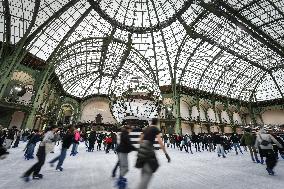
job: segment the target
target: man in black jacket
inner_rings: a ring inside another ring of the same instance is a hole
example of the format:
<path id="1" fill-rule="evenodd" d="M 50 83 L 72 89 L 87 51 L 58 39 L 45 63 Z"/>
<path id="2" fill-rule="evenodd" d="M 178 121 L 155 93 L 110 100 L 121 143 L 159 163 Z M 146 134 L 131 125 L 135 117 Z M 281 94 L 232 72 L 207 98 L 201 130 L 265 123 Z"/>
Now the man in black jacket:
<path id="1" fill-rule="evenodd" d="M 95 127 L 93 127 L 88 137 L 89 146 L 88 147 L 88 152 L 93 152 L 94 148 L 94 145 L 97 138 L 97 133 L 96 135 Z"/>
<path id="2" fill-rule="evenodd" d="M 6 139 L 6 146 L 5 144 L 6 149 L 10 149 L 12 144 L 13 143 L 16 131 L 16 126 L 13 126 L 12 128 L 8 130 L 8 133 Z"/>
<path id="3" fill-rule="evenodd" d="M 132 130 L 131 127 L 127 126 L 125 126 L 122 130 L 120 137 L 120 143 L 117 148 L 118 156 L 118 161 L 120 169 L 120 176 L 117 182 L 117 185 L 119 189 L 123 189 L 126 188 L 126 178 L 124 178 L 124 177 L 128 171 L 128 153 L 130 153 L 132 151 L 136 150 L 136 149 L 131 143 L 130 139 L 129 134 L 131 131 Z"/>
<path id="4" fill-rule="evenodd" d="M 41 141 L 42 139 L 41 132 L 39 130 L 35 130 L 33 131 L 36 133 L 32 134 L 31 138 L 30 138 L 26 148 L 25 155 L 25 159 L 29 160 L 30 159 L 34 159 L 34 155 L 33 157 L 35 147 L 37 142 Z"/>
<path id="5" fill-rule="evenodd" d="M 56 171 L 57 170 L 63 171 L 63 169 L 62 167 L 64 160 L 66 156 L 67 151 L 70 147 L 73 141 L 74 133 L 73 135 L 74 131 L 74 129 L 73 127 L 69 127 L 67 131 L 62 140 L 62 147 L 60 155 L 55 158 L 49 162 L 51 167 L 55 166 L 53 165 L 57 160 L 58 162 L 58 163 L 56 167 Z"/>
<path id="6" fill-rule="evenodd" d="M 217 150 L 218 157 L 220 157 L 222 155 L 223 158 L 227 157 L 225 155 L 224 148 L 223 144 L 224 146 L 224 138 L 220 136 L 222 135 L 220 133 L 216 133 L 213 138 L 214 143 L 216 143 L 217 147 L 216 151 Z"/>
<path id="7" fill-rule="evenodd" d="M 230 139 L 230 140 L 232 143 L 234 147 L 236 154 L 237 156 L 238 154 L 238 150 L 236 149 L 240 149 L 239 150 L 242 155 L 243 153 L 240 146 L 240 140 L 239 136 L 235 133 L 233 133 L 233 134 Z"/>

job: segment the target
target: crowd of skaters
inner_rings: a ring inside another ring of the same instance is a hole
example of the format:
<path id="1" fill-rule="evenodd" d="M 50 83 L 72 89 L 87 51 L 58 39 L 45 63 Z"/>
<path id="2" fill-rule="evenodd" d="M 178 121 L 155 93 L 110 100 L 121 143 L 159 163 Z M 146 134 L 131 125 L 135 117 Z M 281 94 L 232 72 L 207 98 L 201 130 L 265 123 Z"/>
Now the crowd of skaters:
<path id="1" fill-rule="evenodd" d="M 217 132 L 213 133 L 201 133 L 197 134 L 193 132 L 191 135 L 187 134 L 163 134 L 163 144 L 169 148 L 175 148 L 181 151 L 185 150 L 185 152 L 193 154 L 195 152 L 209 151 L 210 152 L 216 152 L 218 157 L 226 158 L 226 154 L 231 153 L 229 152 L 234 151 L 236 155 L 243 154 L 245 151 L 250 153 L 251 158 L 252 162 L 263 164 L 265 163 L 267 165 L 266 169 L 269 175 L 273 175 L 275 174 L 273 170 L 280 156 L 284 159 L 284 133 L 276 133 L 271 130 L 267 131 L 262 129 L 255 131 L 249 128 L 244 128 L 244 134 L 236 134 L 238 133 L 226 134 Z"/>
<path id="2" fill-rule="evenodd" d="M 24 152 L 25 161 L 26 160 L 34 159 L 36 153 L 37 158 L 37 162 L 24 173 L 22 177 L 24 181 L 29 182 L 30 178 L 38 180 L 43 178 L 43 174 L 40 173 L 42 167 L 45 163 L 46 157 L 49 153 L 53 153 L 55 145 L 62 145 L 60 154 L 48 162 L 52 168 L 57 161 L 56 170 L 63 171 L 63 163 L 66 157 L 67 151 L 72 145 L 70 156 L 78 156 L 78 145 L 85 145 L 87 152 L 94 152 L 96 142 L 98 151 L 104 150 L 107 155 L 112 150 L 117 154 L 118 152 L 118 160 L 115 169 L 119 168 L 120 172 L 119 176 L 116 182 L 116 186 L 120 189 L 125 189 L 126 187 L 127 180 L 124 176 L 128 171 L 128 163 L 127 154 L 133 151 L 138 151 L 137 163 L 136 167 L 142 169 L 141 180 L 137 189 L 143 189 L 147 188 L 153 174 L 157 169 L 159 165 L 156 158 L 154 148 L 154 142 L 157 136 L 159 141 L 160 147 L 164 152 L 169 163 L 170 159 L 163 145 L 159 130 L 157 126 L 158 121 L 156 119 L 153 124 L 147 127 L 141 136 L 141 148 L 137 149 L 134 147 L 130 141 L 129 132 L 132 131 L 140 132 L 142 131 L 140 127 L 125 126 L 121 128 L 121 141 L 119 146 L 117 142 L 117 133 L 112 131 L 108 132 L 96 132 L 95 127 L 79 129 L 80 127 L 69 126 L 64 128 L 60 128 L 55 125 L 45 127 L 44 131 L 34 130 L 28 130 L 22 131 L 13 126 L 11 129 L 4 129 L 0 126 L 0 133 L 1 141 L 0 145 L 1 151 L 1 156 L 8 154 L 7 150 L 12 146 L 16 148 L 21 139 L 26 145 Z M 35 148 L 38 143 L 38 151 L 35 153 Z M 2 148 L 6 152 L 2 155 Z M 115 173 L 113 172 L 113 177 L 115 177 Z"/>
<path id="3" fill-rule="evenodd" d="M 112 151 L 118 155 L 118 160 L 111 175 L 115 178 L 117 169 L 120 168 L 120 175 L 117 182 L 118 188 L 125 188 L 127 181 L 125 175 L 128 171 L 128 165 L 127 154 L 134 150 L 138 150 L 137 167 L 142 169 L 142 176 L 140 188 L 146 188 L 152 176 L 156 169 L 154 165 L 149 166 L 139 165 L 140 161 L 145 161 L 145 154 L 157 161 L 155 157 L 155 152 L 151 151 L 156 137 L 159 139 L 160 147 L 164 152 L 168 160 L 171 161 L 164 146 L 186 152 L 191 154 L 198 153 L 203 151 L 216 152 L 218 157 L 226 158 L 226 154 L 234 151 L 236 155 L 243 154 L 245 150 L 250 153 L 253 162 L 267 165 L 266 169 L 269 175 L 275 175 L 273 169 L 276 165 L 279 154 L 284 160 L 284 143 L 283 136 L 279 133 L 268 132 L 263 129 L 255 132 L 246 127 L 244 134 L 201 133 L 197 134 L 193 132 L 191 135 L 187 134 L 163 134 L 160 138 L 160 130 L 152 128 L 149 133 L 146 132 L 146 139 L 142 137 L 139 150 L 135 148 L 130 141 L 129 132 L 134 131 L 142 131 L 140 128 L 127 126 L 121 129 L 121 142 L 118 144 L 118 133 L 113 131 L 107 132 L 96 131 L 95 127 L 82 128 L 74 126 L 70 126 L 62 128 L 55 126 L 47 126 L 44 131 L 34 130 L 20 130 L 15 127 L 8 129 L 0 128 L 0 154 L 2 158 L 9 154 L 9 148 L 17 148 L 20 140 L 25 142 L 26 146 L 24 150 L 24 158 L 27 160 L 34 159 L 35 153 L 35 148 L 39 142 L 36 155 L 38 160 L 31 168 L 24 173 L 22 177 L 25 181 L 29 181 L 31 174 L 33 179 L 42 179 L 44 175 L 40 174 L 41 168 L 44 165 L 47 153 L 53 153 L 54 145 L 62 145 L 60 153 L 48 163 L 53 167 L 57 161 L 55 169 L 63 172 L 63 163 L 66 157 L 68 149 L 71 147 L 70 156 L 78 156 L 78 145 L 85 145 L 87 152 L 101 151 L 104 150 L 106 154 Z M 144 134 L 148 127 L 141 132 Z"/>

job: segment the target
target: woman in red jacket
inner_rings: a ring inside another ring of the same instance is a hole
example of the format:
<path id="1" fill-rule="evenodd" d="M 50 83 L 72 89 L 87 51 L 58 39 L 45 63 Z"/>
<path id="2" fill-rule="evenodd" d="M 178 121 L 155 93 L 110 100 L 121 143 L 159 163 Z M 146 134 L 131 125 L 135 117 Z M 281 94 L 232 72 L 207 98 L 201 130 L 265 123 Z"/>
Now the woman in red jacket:
<path id="1" fill-rule="evenodd" d="M 106 153 L 109 153 L 110 147 L 111 149 L 112 141 L 111 135 L 110 135 L 105 138 L 105 142 L 107 146 L 106 151 Z"/>

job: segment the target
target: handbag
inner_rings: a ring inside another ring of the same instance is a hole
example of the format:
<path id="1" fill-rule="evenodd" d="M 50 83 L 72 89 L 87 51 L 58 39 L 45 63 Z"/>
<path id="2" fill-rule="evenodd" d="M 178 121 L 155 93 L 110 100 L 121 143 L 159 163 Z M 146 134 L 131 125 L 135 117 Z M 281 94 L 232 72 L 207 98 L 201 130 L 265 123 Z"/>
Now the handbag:
<path id="1" fill-rule="evenodd" d="M 259 135 L 259 136 L 261 140 L 260 144 L 264 146 L 267 146 L 271 143 L 269 141 L 265 140 L 262 139 L 261 135 Z"/>

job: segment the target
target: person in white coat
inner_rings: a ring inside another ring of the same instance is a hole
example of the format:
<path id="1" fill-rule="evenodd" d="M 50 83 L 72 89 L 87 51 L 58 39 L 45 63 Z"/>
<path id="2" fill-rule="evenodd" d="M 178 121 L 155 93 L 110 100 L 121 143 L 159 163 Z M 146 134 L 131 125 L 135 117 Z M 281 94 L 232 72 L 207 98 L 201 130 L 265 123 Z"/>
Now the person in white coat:
<path id="1" fill-rule="evenodd" d="M 260 149 L 266 158 L 266 163 L 267 167 L 266 169 L 270 176 L 275 174 L 273 170 L 277 163 L 277 157 L 274 151 L 273 152 L 273 147 L 272 143 L 274 143 L 280 148 L 282 148 L 282 146 L 273 136 L 269 134 L 263 129 L 261 129 L 257 135 L 255 146 L 260 148 Z"/>

